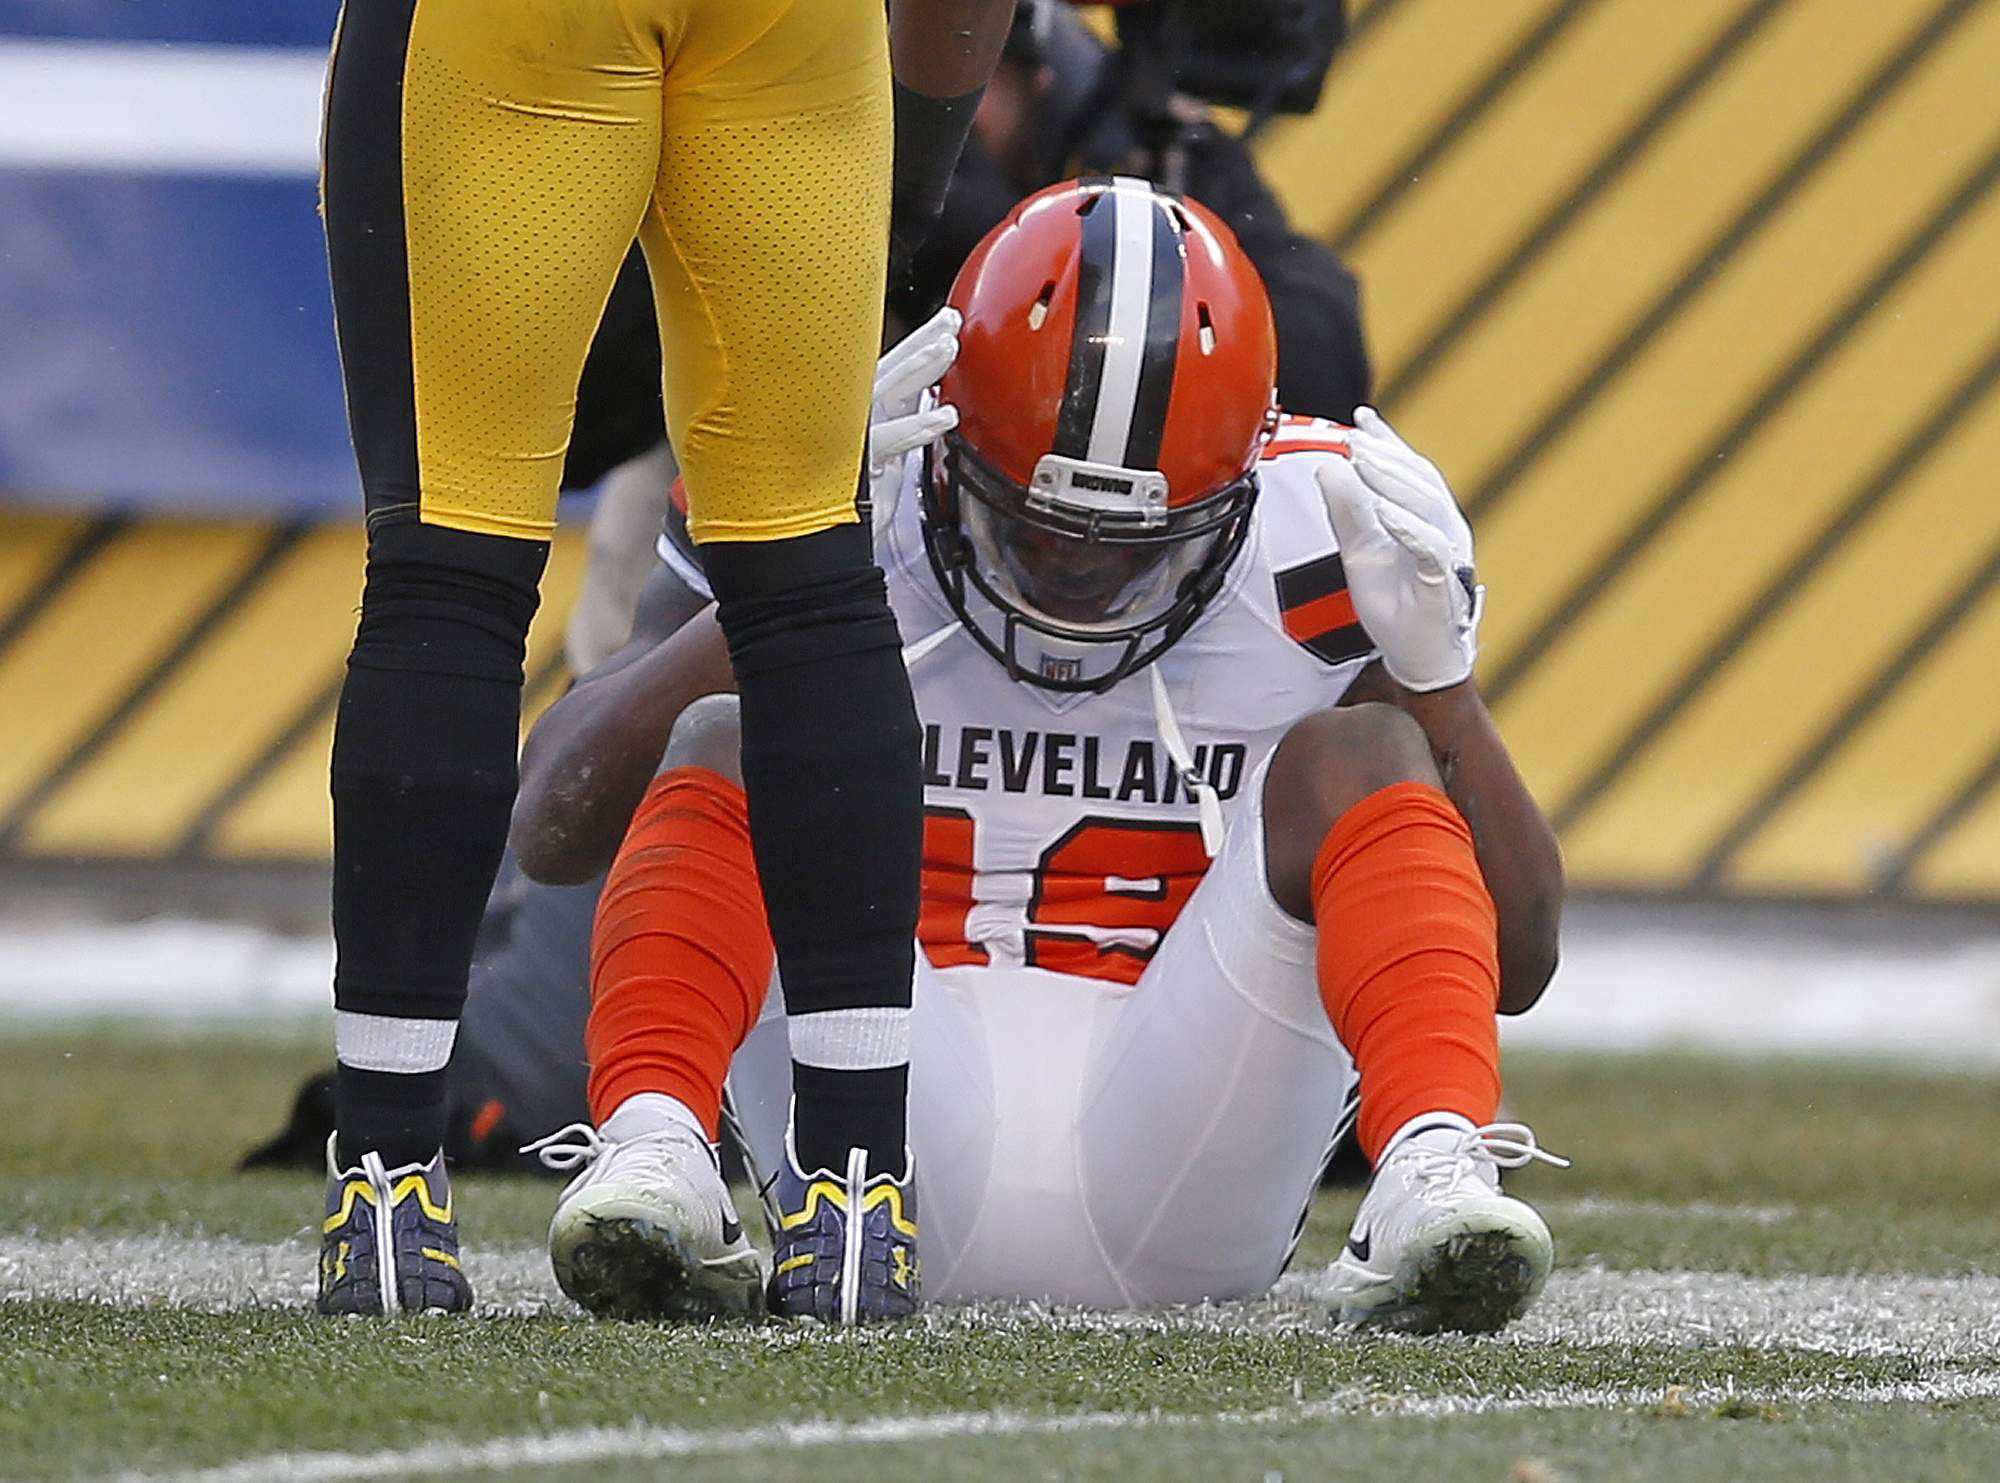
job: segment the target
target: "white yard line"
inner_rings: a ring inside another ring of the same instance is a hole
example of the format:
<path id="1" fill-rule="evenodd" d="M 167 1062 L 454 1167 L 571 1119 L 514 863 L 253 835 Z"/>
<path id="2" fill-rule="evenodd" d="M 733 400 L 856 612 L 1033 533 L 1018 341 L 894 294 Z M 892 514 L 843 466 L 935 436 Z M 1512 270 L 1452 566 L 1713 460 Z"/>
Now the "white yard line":
<path id="1" fill-rule="evenodd" d="M 1787 1204 L 1752 1205 L 1697 1201 L 1679 1203 L 1587 1196 L 1575 1198 L 1537 1200 L 1537 1208 L 1550 1219 L 1572 1216 L 1589 1218 L 1646 1219 L 1748 1224 L 1758 1226 L 1776 1226 L 1799 1217 L 1798 1207 Z"/>
<path id="2" fill-rule="evenodd" d="M 1503 1336 L 1511 1343 L 1627 1347 L 1644 1344 L 1803 1350 L 1852 1357 L 1909 1356 L 1927 1362 L 2000 1363 L 2000 1276 L 1937 1277 L 1903 1274 L 1753 1277 L 1728 1272 L 1572 1269 L 1557 1272 L 1541 1302 Z"/>
<path id="3" fill-rule="evenodd" d="M 2000 1362 L 2000 1277 L 1935 1277 L 1903 1274 L 1753 1277 L 1730 1272 L 1615 1270 L 1590 1267 L 1558 1270 L 1538 1304 L 1500 1337 L 1504 1343 L 1619 1348 L 1646 1345 L 1803 1350 L 1852 1357 L 1906 1356 L 1929 1362 Z M 1282 1280 L 1275 1301 L 1313 1312 L 1325 1307 L 1319 1274 L 1299 1274 Z"/>
<path id="4" fill-rule="evenodd" d="M 1727 1273 L 1568 1269 L 1555 1274 L 1541 1303 L 1499 1342 L 1528 1346 L 1598 1346 L 1626 1350 L 1637 1344 L 1801 1349 L 1852 1357 L 1902 1356 L 1926 1365 L 1955 1364 L 1952 1372 L 1899 1383 L 1813 1383 L 1768 1389 L 1689 1387 L 1674 1394 L 1680 1404 L 1704 1409 L 1733 1398 L 1752 1405 L 1909 1404 L 2000 1396 L 2000 1277 L 1750 1277 Z M 1613 1410 L 1662 1403 L 1668 1394 L 1658 1387 L 1559 1387 L 1486 1393 L 1384 1394 L 1355 1389 L 1291 1406 L 1207 1415 L 1112 1411 L 1053 1415 L 998 1411 L 702 1429 L 649 1425 L 573 1429 L 474 1443 L 439 1441 L 405 1449 L 277 1454 L 192 1472 L 123 1475 L 123 1483 L 260 1483 L 266 1479 L 336 1480 L 499 1471 L 610 1461 L 722 1456 L 772 1449 L 798 1451 L 891 1443 L 1163 1429 L 1281 1427 L 1359 1415 L 1434 1418 L 1526 1411 Z M 171 1235 L 103 1237 L 0 1235 L 0 1301 L 68 1298 L 125 1306 L 168 1305 L 216 1312 L 301 1307 L 308 1298 L 313 1249 L 308 1237 L 270 1244 Z M 1103 1314 L 1020 1305 L 932 1309 L 922 1327 L 947 1334 L 1027 1326 L 1080 1332 L 1265 1331 L 1324 1327 L 1326 1306 L 1316 1275 L 1287 1277 L 1268 1300 L 1170 1312 Z M 467 1259 L 486 1313 L 575 1315 L 555 1289 L 541 1249 L 472 1248 Z M 806 1342 L 905 1343 L 910 1329 L 827 1336 L 774 1325 L 717 1330 L 715 1342 L 761 1348 Z"/>
<path id="5" fill-rule="evenodd" d="M 1905 1356 L 1929 1363 L 2000 1364 L 2000 1276 L 1748 1276 L 1724 1272 L 1617 1270 L 1586 1267 L 1559 1270 L 1536 1308 L 1504 1334 L 1502 1343 L 1626 1348 L 1637 1344 L 1803 1350 L 1854 1357 Z M 308 1236 L 271 1244 L 180 1235 L 68 1236 L 0 1235 L 0 1300 L 85 1300 L 121 1307 L 166 1306 L 212 1312 L 301 1308 L 311 1297 L 315 1248 Z M 1329 1307 L 1322 1274 L 1290 1274 L 1266 1300 L 1146 1313 L 1100 1313 L 1023 1304 L 933 1308 L 923 1321 L 939 1331 L 958 1332 L 995 1327 L 1129 1333 L 1203 1331 L 1246 1333 L 1324 1327 Z M 579 1314 L 555 1286 L 545 1253 L 538 1246 L 482 1247 L 467 1250 L 467 1267 L 486 1315 L 572 1317 Z M 759 1346 L 791 1342 L 794 1330 L 746 1326 L 724 1341 Z"/>
<path id="6" fill-rule="evenodd" d="M 81 1300 L 121 1307 L 163 1306 L 212 1312 L 297 1308 L 312 1300 L 317 1246 L 308 1235 L 277 1243 L 166 1235 L 69 1236 L 0 1235 L 0 1301 L 36 1299 Z M 556 1287 L 546 1252 L 538 1247 L 483 1248 L 467 1255 L 484 1311 L 504 1315 L 579 1314 Z"/>
<path id="7" fill-rule="evenodd" d="M 1771 1388 L 1697 1387 L 1561 1387 L 1491 1394 L 1387 1395 L 1348 1390 L 1319 1401 L 1257 1410 L 1214 1413 L 1101 1412 L 1043 1415 L 990 1411 L 861 1420 L 789 1423 L 734 1429 L 695 1429 L 635 1424 L 620 1428 L 579 1428 L 477 1443 L 438 1442 L 362 1453 L 306 1452 L 270 1454 L 200 1471 L 116 1474 L 115 1483 L 261 1483 L 278 1477 L 298 1483 L 512 1470 L 619 1461 L 721 1456 L 772 1450 L 793 1451 L 984 1438 L 1058 1436 L 1120 1431 L 1280 1428 L 1360 1415 L 1426 1419 L 1539 1411 L 1628 1409 L 1665 1403 L 1704 1409 L 1729 1401 L 1774 1406 L 1825 1403 L 1856 1405 L 1920 1404 L 2000 1397 L 2000 1372 L 1982 1372 L 1895 1383 L 1819 1383 Z"/>
<path id="8" fill-rule="evenodd" d="M 1700 1410 L 1735 1401 L 1749 1405 L 1792 1406 L 1812 1404 L 1878 1405 L 1939 1403 L 2000 1397 L 2000 1371 L 1960 1371 L 1919 1381 L 1881 1382 L 1816 1382 L 1774 1387 L 1738 1387 L 1731 1385 L 1620 1387 L 1557 1387 L 1515 1393 L 1374 1397 L 1346 1412 L 1424 1419 L 1556 1410 L 1618 1410 L 1667 1403 Z"/>

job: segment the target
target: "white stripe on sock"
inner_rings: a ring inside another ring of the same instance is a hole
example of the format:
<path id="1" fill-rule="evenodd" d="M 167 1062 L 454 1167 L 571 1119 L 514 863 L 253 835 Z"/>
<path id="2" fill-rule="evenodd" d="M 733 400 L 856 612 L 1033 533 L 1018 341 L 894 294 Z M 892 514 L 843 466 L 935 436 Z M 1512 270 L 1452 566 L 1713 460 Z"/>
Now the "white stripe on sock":
<path id="1" fill-rule="evenodd" d="M 340 1063 L 354 1069 L 411 1074 L 435 1071 L 447 1066 L 457 1031 L 457 1021 L 382 1016 L 336 1010 L 335 1021 L 336 1054 Z"/>
<path id="2" fill-rule="evenodd" d="M 800 1064 L 831 1070 L 856 1071 L 886 1068 L 908 1063 L 911 1039 L 909 1009 L 887 1006 L 815 1012 L 788 1016 L 787 1022 L 792 1059 Z"/>

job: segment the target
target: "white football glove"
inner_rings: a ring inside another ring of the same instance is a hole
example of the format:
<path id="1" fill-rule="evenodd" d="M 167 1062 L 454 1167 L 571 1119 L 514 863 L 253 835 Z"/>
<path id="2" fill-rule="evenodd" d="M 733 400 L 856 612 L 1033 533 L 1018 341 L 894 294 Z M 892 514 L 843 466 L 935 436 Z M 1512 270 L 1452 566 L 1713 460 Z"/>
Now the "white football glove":
<path id="1" fill-rule="evenodd" d="M 1474 580 L 1472 532 L 1440 471 L 1405 442 L 1373 408 L 1360 407 L 1349 440 L 1351 458 L 1328 460 L 1316 474 L 1332 522 L 1357 615 L 1380 652 L 1389 675 L 1407 689 L 1422 692 L 1446 688 L 1470 678 L 1477 653 L 1477 633 L 1485 592 Z"/>
<path id="2" fill-rule="evenodd" d="M 959 313 L 948 306 L 881 355 L 876 368 L 868 440 L 868 469 L 874 533 L 878 539 L 891 523 L 901 493 L 905 457 L 948 432 L 958 424 L 957 409 L 943 404 L 924 405 L 925 393 L 940 380 L 958 355 Z"/>

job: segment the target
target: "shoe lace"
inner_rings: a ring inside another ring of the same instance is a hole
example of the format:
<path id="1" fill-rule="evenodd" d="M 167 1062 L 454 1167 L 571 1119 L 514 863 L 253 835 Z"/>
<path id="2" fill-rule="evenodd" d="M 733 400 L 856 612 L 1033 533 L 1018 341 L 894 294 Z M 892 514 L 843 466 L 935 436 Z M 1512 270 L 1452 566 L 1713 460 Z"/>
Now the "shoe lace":
<path id="1" fill-rule="evenodd" d="M 381 1312 L 388 1315 L 400 1308 L 399 1257 L 394 1241 L 391 1176 L 378 1152 L 370 1151 L 363 1154 L 360 1168 L 374 1194 L 372 1217 L 374 1232 L 376 1274 Z"/>
<path id="2" fill-rule="evenodd" d="M 576 1122 L 521 1147 L 521 1154 L 535 1154 L 544 1167 L 556 1172 L 567 1172 L 589 1165 L 613 1151 L 621 1151 L 634 1176 L 681 1174 L 690 1137 L 677 1129 L 663 1130 L 624 1140 L 612 1140 L 591 1124 Z"/>
<path id="3" fill-rule="evenodd" d="M 1434 1188 L 1449 1188 L 1475 1175 L 1481 1164 L 1497 1169 L 1518 1168 L 1537 1161 L 1561 1168 L 1570 1167 L 1570 1160 L 1541 1148 L 1532 1129 L 1522 1123 L 1490 1123 L 1465 1133 L 1454 1147 L 1413 1146 L 1410 1151 L 1411 1170 L 1417 1179 Z"/>
<path id="4" fill-rule="evenodd" d="M 594 1162 L 609 1148 L 610 1142 L 592 1125 L 582 1122 L 575 1122 L 520 1147 L 518 1152 L 524 1155 L 534 1154 L 543 1166 L 555 1172 L 566 1172 Z"/>

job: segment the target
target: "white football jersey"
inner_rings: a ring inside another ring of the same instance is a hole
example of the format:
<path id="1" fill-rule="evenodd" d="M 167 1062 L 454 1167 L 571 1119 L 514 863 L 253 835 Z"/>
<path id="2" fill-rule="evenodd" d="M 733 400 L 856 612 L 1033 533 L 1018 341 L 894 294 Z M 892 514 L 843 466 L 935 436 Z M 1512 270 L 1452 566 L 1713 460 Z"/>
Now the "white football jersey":
<path id="1" fill-rule="evenodd" d="M 1343 428 L 1321 420 L 1287 417 L 1259 467 L 1261 490 L 1247 538 L 1221 593 L 1190 631 L 1155 661 L 1170 718 L 1162 717 L 1154 679 L 1143 669 L 1101 694 L 1064 694 L 1017 681 L 960 626 L 934 576 L 920 532 L 916 460 L 911 458 L 900 506 L 878 552 L 906 646 L 924 740 L 927 819 L 920 939 L 935 967 L 1028 965 L 1127 984 L 1135 983 L 1209 865 L 1197 804 L 1163 734 L 1177 722 L 1184 755 L 1220 799 L 1224 822 L 1236 817 L 1267 759 L 1293 723 L 1336 702 L 1374 653 L 1346 590 L 1334 535 L 1312 471 L 1321 460 L 1344 455 Z"/>

